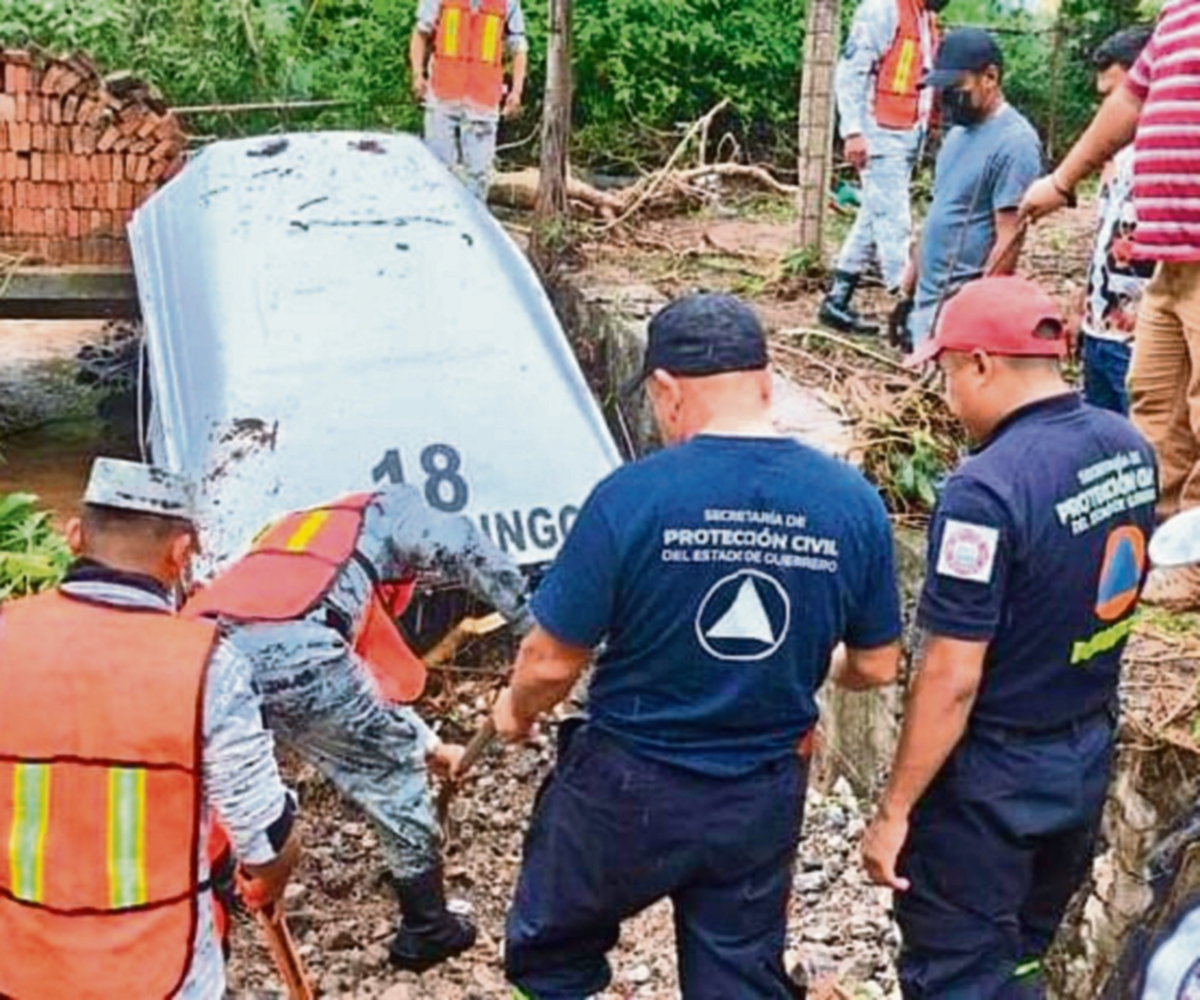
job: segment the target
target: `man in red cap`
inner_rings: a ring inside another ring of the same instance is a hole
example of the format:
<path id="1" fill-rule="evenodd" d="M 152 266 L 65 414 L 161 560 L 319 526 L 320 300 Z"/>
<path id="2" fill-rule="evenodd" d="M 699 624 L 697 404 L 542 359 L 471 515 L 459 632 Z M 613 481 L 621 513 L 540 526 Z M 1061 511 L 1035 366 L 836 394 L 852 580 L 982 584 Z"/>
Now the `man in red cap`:
<path id="1" fill-rule="evenodd" d="M 1068 351 L 1063 322 L 1053 301 L 1031 282 L 1011 275 L 973 281 L 946 304 L 932 337 L 913 360 L 940 366 L 948 405 L 978 445 L 945 484 L 930 526 L 927 576 L 917 615 L 925 639 L 892 772 L 862 849 L 870 878 L 894 889 L 903 942 L 898 968 L 905 998 L 1041 998 L 1040 964 L 1070 898 L 1089 870 L 1112 763 L 1120 659 L 1142 586 L 1157 494 L 1154 452 L 1124 417 L 1085 405 L 1063 379 L 1059 364 Z"/>

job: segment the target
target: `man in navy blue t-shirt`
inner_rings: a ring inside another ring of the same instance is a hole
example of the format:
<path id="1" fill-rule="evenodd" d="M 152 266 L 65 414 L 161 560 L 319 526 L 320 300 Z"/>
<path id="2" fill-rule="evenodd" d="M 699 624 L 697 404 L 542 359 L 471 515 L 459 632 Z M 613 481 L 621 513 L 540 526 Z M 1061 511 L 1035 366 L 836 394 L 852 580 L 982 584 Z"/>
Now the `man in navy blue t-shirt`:
<path id="1" fill-rule="evenodd" d="M 849 688 L 889 684 L 895 677 L 901 628 L 889 523 L 878 495 L 852 467 L 776 434 L 770 412 L 771 385 L 764 332 L 755 314 L 729 295 L 693 295 L 671 304 L 652 319 L 643 376 L 666 449 L 612 474 L 595 489 L 530 607 L 537 625 L 522 644 L 511 685 L 498 700 L 493 717 L 502 737 L 521 740 L 537 717 L 565 698 L 600 647 L 589 693 L 589 720 L 572 734 L 537 801 L 505 938 L 508 979 L 535 1000 L 575 1000 L 602 991 L 611 979 L 606 953 L 617 941 L 621 922 L 665 896 L 674 903 L 681 986 L 685 998 L 782 998 L 794 995 L 782 963 L 790 875 L 802 821 L 808 740 L 818 717 L 815 693 L 828 674 Z"/>
<path id="2" fill-rule="evenodd" d="M 1022 278 L 1000 276 L 972 282 L 946 304 L 934 338 L 915 357 L 921 363 L 936 360 L 945 378 L 947 403 L 980 446 L 947 481 L 930 526 L 928 573 L 917 616 L 926 638 L 891 776 L 863 845 L 865 866 L 875 881 L 897 889 L 896 910 L 904 941 L 898 969 L 905 1000 L 1042 997 L 1040 963 L 1071 897 L 1089 870 L 1111 768 L 1120 659 L 1142 586 L 1157 494 L 1155 460 L 1150 446 L 1123 416 L 1086 406 L 1061 377 L 1060 362 L 1068 347 L 1057 307 L 1036 285 Z"/>

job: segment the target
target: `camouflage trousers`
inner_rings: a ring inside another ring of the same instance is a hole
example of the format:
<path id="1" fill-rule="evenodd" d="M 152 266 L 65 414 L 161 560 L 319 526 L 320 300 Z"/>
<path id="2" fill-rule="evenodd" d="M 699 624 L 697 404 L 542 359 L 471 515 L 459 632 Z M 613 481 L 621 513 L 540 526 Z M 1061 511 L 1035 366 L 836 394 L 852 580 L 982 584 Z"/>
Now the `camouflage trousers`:
<path id="1" fill-rule="evenodd" d="M 277 624 L 242 625 L 231 630 L 230 639 L 252 662 L 254 682 L 263 699 L 265 721 L 280 741 L 321 771 L 342 794 L 362 808 L 377 827 L 385 860 L 396 879 L 410 879 L 438 864 L 442 839 L 435 819 L 425 760 L 430 730 L 412 709 L 382 701 L 365 665 L 336 631 L 310 620 Z"/>
<path id="2" fill-rule="evenodd" d="M 488 188 L 490 184 L 497 138 L 497 122 L 471 116 L 462 110 L 431 103 L 425 109 L 424 141 L 440 160 L 459 176 L 468 189 L 481 201 L 486 202 Z"/>
<path id="3" fill-rule="evenodd" d="M 912 226 L 910 187 L 912 172 L 919 151 L 921 130 L 894 131 L 872 128 L 867 130 L 868 162 L 862 174 L 861 205 L 852 228 L 839 253 L 837 270 L 861 275 L 875 259 L 878 263 L 886 287 L 892 291 L 899 286 L 909 257 Z"/>

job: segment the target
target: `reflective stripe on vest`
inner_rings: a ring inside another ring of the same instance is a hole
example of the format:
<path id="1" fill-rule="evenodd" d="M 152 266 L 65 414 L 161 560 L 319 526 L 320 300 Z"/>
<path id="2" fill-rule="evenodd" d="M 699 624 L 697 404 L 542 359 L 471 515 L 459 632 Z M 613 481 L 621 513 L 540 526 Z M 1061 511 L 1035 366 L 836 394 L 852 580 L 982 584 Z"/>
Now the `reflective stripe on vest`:
<path id="1" fill-rule="evenodd" d="M 44 902 L 44 852 L 48 819 L 51 775 L 50 766 L 43 764 L 14 764 L 12 778 L 12 816 L 9 844 L 10 883 L 13 896 L 20 900 L 37 903 Z"/>
<path id="2" fill-rule="evenodd" d="M 443 102 L 463 102 L 480 110 L 494 112 L 499 106 L 503 93 L 503 52 L 504 30 L 508 12 L 508 0 L 476 0 L 477 5 L 473 10 L 471 0 L 442 0 L 431 66 L 430 85 L 434 97 Z"/>
<path id="3" fill-rule="evenodd" d="M 902 130 L 911 128 L 918 124 L 921 116 L 921 94 L 919 86 L 926 67 L 926 54 L 923 50 L 923 35 L 928 35 L 928 58 L 931 64 L 937 45 L 938 34 L 935 16 L 925 10 L 920 0 L 896 0 L 899 19 L 897 30 L 890 47 L 880 63 L 876 79 L 874 112 L 877 125 L 883 128 Z"/>
<path id="4" fill-rule="evenodd" d="M 118 609 L 49 593 L 0 607 L 0 826 L 0 949 L 0 996 L 49 1000 L 105 1000 L 115 996 L 169 997 L 179 990 L 190 967 L 198 920 L 202 737 L 204 676 L 216 637 L 215 626 L 146 610 Z"/>
<path id="5" fill-rule="evenodd" d="M 253 542 L 251 550 L 190 599 L 184 609 L 186 615 L 196 617 L 222 617 L 234 622 L 284 622 L 304 617 L 318 607 L 349 560 L 355 556 L 365 510 L 375 494 L 353 494 L 321 508 L 291 513 L 268 526 Z M 367 663 L 384 699 L 395 702 L 414 702 L 424 689 L 426 671 L 424 663 L 408 646 L 393 619 L 406 608 L 413 592 L 411 583 L 373 580 L 374 587 L 367 606 L 361 610 L 354 635 L 344 636 Z M 384 605 L 382 591 L 399 589 L 400 601 L 388 607 Z"/>

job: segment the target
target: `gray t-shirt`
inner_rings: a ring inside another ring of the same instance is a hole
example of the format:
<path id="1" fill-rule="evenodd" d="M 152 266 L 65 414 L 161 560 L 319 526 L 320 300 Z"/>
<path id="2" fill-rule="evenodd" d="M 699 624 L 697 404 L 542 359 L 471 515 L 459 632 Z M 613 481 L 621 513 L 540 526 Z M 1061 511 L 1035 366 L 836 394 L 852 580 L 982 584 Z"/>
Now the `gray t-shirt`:
<path id="1" fill-rule="evenodd" d="M 944 294 L 981 275 L 996 240 L 995 212 L 1017 208 L 1026 190 L 1042 173 L 1042 154 L 1040 140 L 1028 120 L 1007 103 L 986 121 L 969 127 L 952 127 L 944 142 L 936 162 L 933 200 L 927 217 L 920 246 L 918 283 L 915 304 L 918 309 L 930 307 Z"/>

